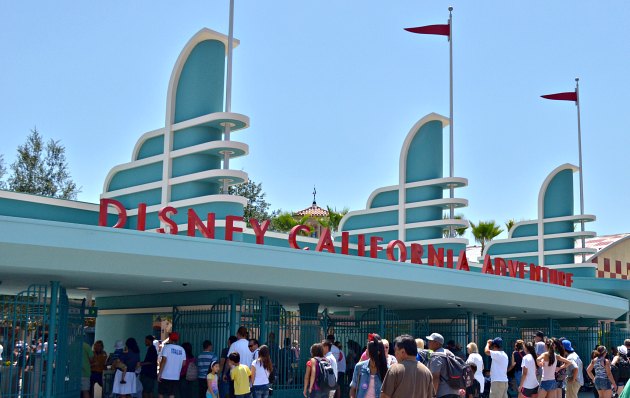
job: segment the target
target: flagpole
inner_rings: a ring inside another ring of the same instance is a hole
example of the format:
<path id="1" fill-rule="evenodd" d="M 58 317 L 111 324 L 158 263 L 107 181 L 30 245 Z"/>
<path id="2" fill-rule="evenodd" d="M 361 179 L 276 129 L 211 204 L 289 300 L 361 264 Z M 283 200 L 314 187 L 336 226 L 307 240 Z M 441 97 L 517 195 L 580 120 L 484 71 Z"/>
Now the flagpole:
<path id="1" fill-rule="evenodd" d="M 449 14 L 449 52 L 450 86 L 450 106 L 449 125 L 450 129 L 449 140 L 449 156 L 450 160 L 449 175 L 452 179 L 454 176 L 454 144 L 453 121 L 453 42 L 452 37 L 453 33 L 452 26 L 452 16 L 453 6 L 448 6 Z M 450 218 L 452 223 L 454 219 L 454 206 L 452 202 L 450 205 Z M 450 189 L 450 198 L 454 199 L 454 188 L 451 182 Z M 449 236 L 454 237 L 454 227 L 451 223 Z"/>
<path id="2" fill-rule="evenodd" d="M 577 115 L 578 129 L 578 140 L 579 162 L 579 166 L 580 202 L 580 212 L 581 216 L 585 215 L 584 214 L 584 207 L 583 184 L 583 174 L 582 155 L 581 132 L 580 107 L 579 84 L 579 78 L 575 77 L 576 85 L 576 90 L 575 88 L 576 96 Z M 583 233 L 585 229 L 583 217 L 582 217 L 581 224 L 581 230 Z M 585 238 L 583 234 L 582 239 L 582 248 L 585 248 Z M 582 262 L 585 262 L 585 253 L 582 253 Z"/>
<path id="3" fill-rule="evenodd" d="M 234 8 L 234 0 L 230 0 L 229 13 L 229 22 L 228 43 L 227 60 L 226 83 L 225 112 L 231 112 L 232 77 L 232 64 L 233 42 L 233 30 Z M 228 121 L 224 126 L 224 141 L 230 141 L 231 124 Z M 225 150 L 224 154 L 223 169 L 225 170 L 229 169 L 229 162 L 231 153 Z M 223 184 L 223 194 L 228 194 L 228 179 L 224 177 Z"/>

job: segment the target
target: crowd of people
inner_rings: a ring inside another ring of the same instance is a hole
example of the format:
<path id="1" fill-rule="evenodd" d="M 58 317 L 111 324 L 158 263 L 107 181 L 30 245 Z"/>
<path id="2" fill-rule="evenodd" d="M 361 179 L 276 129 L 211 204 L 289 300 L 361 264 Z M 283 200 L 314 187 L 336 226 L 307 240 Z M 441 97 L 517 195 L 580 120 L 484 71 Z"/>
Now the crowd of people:
<path id="1" fill-rule="evenodd" d="M 423 339 L 405 335 L 396 337 L 390 350 L 390 343 L 376 334 L 368 334 L 365 347 L 349 347 L 346 356 L 333 335 L 312 345 L 302 373 L 299 369 L 300 351 L 297 342 L 286 338 L 282 350 L 275 343 L 275 335 L 270 332 L 266 345 L 251 337 L 245 327 L 240 327 L 236 335 L 229 338 L 227 347 L 218 356 L 213 350 L 212 341 L 204 340 L 196 357 L 189 342 L 179 345 L 179 334 L 173 331 L 163 343 L 150 336 L 145 337 L 146 353 L 143 360 L 136 340 L 117 341 L 111 354 L 105 353 L 102 341 L 95 342 L 93 346 L 84 345 L 82 392 L 84 398 L 93 397 L 95 384 L 103 385 L 103 371 L 108 368 L 113 370 L 113 393 L 120 397 L 153 398 L 156 387 L 159 397 L 240 398 L 266 398 L 273 393 L 273 385 L 296 386 L 303 381 L 303 397 L 308 398 L 502 398 L 576 398 L 587 377 L 594 388 L 595 398 L 612 398 L 615 394 L 630 398 L 630 388 L 624 388 L 630 376 L 630 338 L 610 355 L 604 346 L 596 346 L 586 367 L 570 341 L 564 338 L 546 338 L 543 332 L 537 332 L 530 341 L 516 340 L 510 355 L 506 353 L 501 336 L 488 340 L 483 349 L 489 366 L 485 365 L 477 344 L 470 342 L 464 349 L 453 341 L 445 342 L 441 334 L 433 333 Z"/>

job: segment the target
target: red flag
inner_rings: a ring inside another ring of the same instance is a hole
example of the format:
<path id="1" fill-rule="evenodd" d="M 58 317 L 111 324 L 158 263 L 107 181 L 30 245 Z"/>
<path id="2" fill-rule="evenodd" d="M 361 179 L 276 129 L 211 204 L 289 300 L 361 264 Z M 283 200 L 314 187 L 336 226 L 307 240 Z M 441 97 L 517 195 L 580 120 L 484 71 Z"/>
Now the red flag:
<path id="1" fill-rule="evenodd" d="M 410 28 L 404 28 L 405 30 L 413 33 L 422 34 L 430 34 L 439 35 L 450 36 L 450 24 L 441 24 L 439 25 L 432 25 Z"/>
<path id="2" fill-rule="evenodd" d="M 562 93 L 559 93 L 546 95 L 542 95 L 541 97 L 546 99 L 555 100 L 576 101 L 577 101 L 577 92 L 566 92 Z"/>

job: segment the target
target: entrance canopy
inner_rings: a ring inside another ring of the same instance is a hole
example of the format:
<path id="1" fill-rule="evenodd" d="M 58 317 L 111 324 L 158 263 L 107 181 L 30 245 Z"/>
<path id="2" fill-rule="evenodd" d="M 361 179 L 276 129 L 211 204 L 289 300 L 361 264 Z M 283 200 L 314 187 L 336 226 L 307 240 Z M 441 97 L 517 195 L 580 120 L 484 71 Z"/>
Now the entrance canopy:
<path id="1" fill-rule="evenodd" d="M 581 289 L 564 287 L 525 280 L 392 261 L 201 238 L 196 238 L 3 216 L 0 220 L 0 272 L 3 292 L 15 292 L 33 283 L 46 283 L 52 280 L 59 281 L 68 288 L 70 294 L 86 294 L 72 288 L 88 287 L 94 297 L 123 296 L 221 290 L 241 291 L 245 294 L 263 295 L 289 303 L 319 303 L 332 306 L 370 306 L 379 304 L 398 309 L 464 308 L 499 316 L 616 319 L 628 310 L 628 300 Z"/>

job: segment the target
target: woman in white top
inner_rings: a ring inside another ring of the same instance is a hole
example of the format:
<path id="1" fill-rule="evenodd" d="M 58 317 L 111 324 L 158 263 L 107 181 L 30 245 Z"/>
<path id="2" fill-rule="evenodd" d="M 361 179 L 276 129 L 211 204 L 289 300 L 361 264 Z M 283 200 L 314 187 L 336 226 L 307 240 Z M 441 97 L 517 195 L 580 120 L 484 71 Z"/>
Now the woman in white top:
<path id="1" fill-rule="evenodd" d="M 270 385 L 270 377 L 273 371 L 273 365 L 270 358 L 269 348 L 265 345 L 259 347 L 258 353 L 258 357 L 252 364 L 250 369 L 251 369 L 253 383 L 252 388 L 253 398 L 268 398 Z"/>
<path id="2" fill-rule="evenodd" d="M 544 398 L 548 396 L 551 398 L 556 398 L 557 383 L 555 377 L 556 369 L 568 366 L 571 362 L 560 355 L 555 353 L 555 347 L 552 339 L 548 339 L 546 343 L 547 351 L 538 356 L 537 360 L 539 364 L 543 369 L 538 398 Z M 562 365 L 558 366 L 558 362 L 562 362 Z"/>
<path id="3" fill-rule="evenodd" d="M 539 384 L 537 379 L 536 372 L 538 367 L 536 358 L 537 358 L 534 344 L 531 341 L 524 344 L 524 350 L 526 354 L 523 358 L 521 364 L 522 374 L 520 384 L 518 387 L 519 398 L 533 398 L 537 396 L 539 388 Z"/>
<path id="4" fill-rule="evenodd" d="M 478 367 L 473 377 L 479 382 L 480 388 L 480 394 L 484 392 L 484 388 L 485 382 L 483 375 L 483 371 L 484 367 L 483 360 L 481 356 L 478 351 L 478 347 L 476 343 L 470 342 L 466 347 L 469 355 L 467 359 L 466 363 L 473 363 Z"/>

